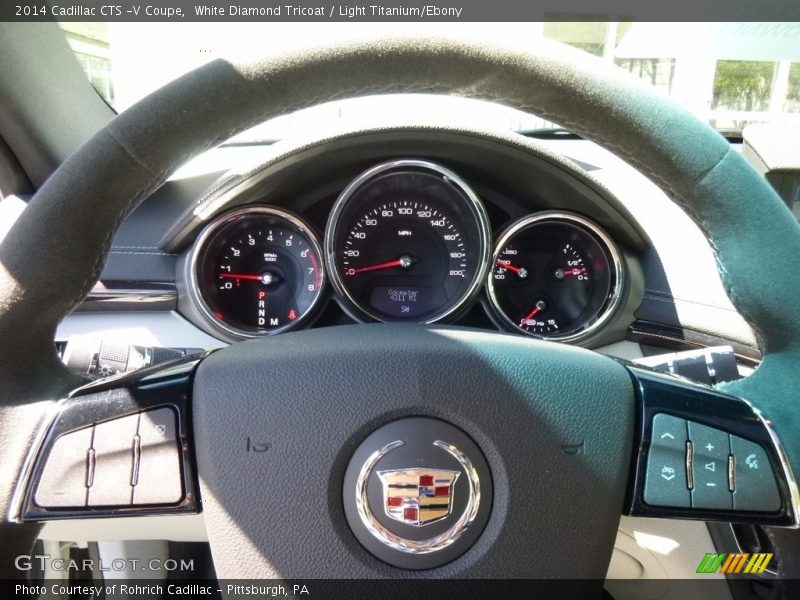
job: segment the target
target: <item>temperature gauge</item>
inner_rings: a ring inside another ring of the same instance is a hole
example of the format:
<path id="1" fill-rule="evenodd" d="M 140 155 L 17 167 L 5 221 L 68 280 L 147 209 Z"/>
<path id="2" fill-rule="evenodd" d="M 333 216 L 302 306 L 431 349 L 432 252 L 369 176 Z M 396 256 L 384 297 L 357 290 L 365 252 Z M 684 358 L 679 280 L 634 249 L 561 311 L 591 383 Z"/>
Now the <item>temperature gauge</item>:
<path id="1" fill-rule="evenodd" d="M 593 223 L 577 215 L 548 212 L 529 216 L 515 223 L 501 235 L 494 253 L 494 260 L 487 287 L 491 303 L 497 314 L 508 327 L 533 336 L 565 341 L 575 341 L 592 333 L 611 313 L 619 298 L 622 276 L 619 254 L 608 236 Z"/>

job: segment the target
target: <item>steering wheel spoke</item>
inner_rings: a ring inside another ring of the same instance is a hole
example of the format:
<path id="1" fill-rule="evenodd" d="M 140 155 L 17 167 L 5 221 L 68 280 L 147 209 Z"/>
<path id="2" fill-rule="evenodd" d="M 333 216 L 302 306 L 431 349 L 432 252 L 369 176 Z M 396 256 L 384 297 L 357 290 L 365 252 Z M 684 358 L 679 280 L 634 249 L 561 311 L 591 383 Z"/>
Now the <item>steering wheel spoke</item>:
<path id="1" fill-rule="evenodd" d="M 767 420 L 742 400 L 670 375 L 557 344 L 443 327 L 373 325 L 291 333 L 278 339 L 239 344 L 200 358 L 189 358 L 82 386 L 62 402 L 32 449 L 17 496 L 17 519 L 27 521 L 199 512 L 201 485 L 212 548 L 223 548 L 218 567 L 231 568 L 219 537 L 248 535 L 263 558 L 252 575 L 276 563 L 281 573 L 302 573 L 284 550 L 311 538 L 324 541 L 315 552 L 322 577 L 356 569 L 364 576 L 392 573 L 391 568 L 461 573 L 477 569 L 493 575 L 538 574 L 526 563 L 495 562 L 487 556 L 498 549 L 523 556 L 532 539 L 579 539 L 586 518 L 610 534 L 621 512 L 627 515 L 797 526 L 797 487 L 776 434 Z M 606 540 L 599 536 L 589 547 L 594 554 L 610 551 Z M 600 578 L 606 555 L 594 561 L 592 574 Z M 385 362 L 379 350 L 391 346 L 394 362 Z M 340 331 L 355 344 L 343 353 Z M 330 376 L 303 377 L 316 368 Z M 339 544 L 350 544 L 350 553 L 336 551 Z M 294 498 L 291 512 L 285 513 L 286 498 Z M 556 562 L 543 566 L 551 574 Z"/>
<path id="2" fill-rule="evenodd" d="M 769 421 L 746 401 L 678 377 L 628 364 L 628 369 L 635 382 L 638 416 L 638 440 L 627 501 L 627 514 L 639 516 L 695 519 L 790 526 L 798 525 L 798 489 L 781 444 Z"/>
<path id="3" fill-rule="evenodd" d="M 199 508 L 195 473 L 191 448 L 189 400 L 193 372 L 201 358 L 193 357 L 82 386 L 56 405 L 53 418 L 39 433 L 23 469 L 23 479 L 17 490 L 13 513 L 20 521 L 37 521 L 61 519 L 133 516 L 169 513 L 197 512 Z"/>

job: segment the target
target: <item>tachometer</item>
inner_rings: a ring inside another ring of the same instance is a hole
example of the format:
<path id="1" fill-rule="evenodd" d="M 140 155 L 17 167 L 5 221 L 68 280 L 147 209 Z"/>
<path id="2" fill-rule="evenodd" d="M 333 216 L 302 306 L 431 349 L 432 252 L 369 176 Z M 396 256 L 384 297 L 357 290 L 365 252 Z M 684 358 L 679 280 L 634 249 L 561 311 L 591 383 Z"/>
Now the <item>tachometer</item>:
<path id="1" fill-rule="evenodd" d="M 280 332 L 295 326 L 309 314 L 320 299 L 325 277 L 320 246 L 310 228 L 296 216 L 273 207 L 248 207 L 228 214 L 208 226 L 201 234 L 195 244 L 189 266 L 190 291 L 202 313 L 212 325 L 235 337 L 250 337 Z"/>
<path id="2" fill-rule="evenodd" d="M 563 341 L 578 341 L 593 333 L 611 314 L 619 299 L 623 275 L 619 254 L 612 241 L 598 226 L 583 218 L 569 213 L 545 212 L 526 217 L 510 226 L 501 236 L 496 246 L 493 267 L 488 278 L 487 290 L 492 305 L 500 319 L 510 328 L 533 336 Z"/>
<path id="3" fill-rule="evenodd" d="M 489 240 L 488 220 L 484 209 L 474 192 L 454 173 L 436 164 L 419 160 L 398 160 L 373 167 L 354 180 L 339 197 L 331 214 L 325 237 L 326 260 L 333 284 L 351 314 L 360 319 L 384 321 L 434 322 L 454 313 L 476 294 L 488 268 Z"/>

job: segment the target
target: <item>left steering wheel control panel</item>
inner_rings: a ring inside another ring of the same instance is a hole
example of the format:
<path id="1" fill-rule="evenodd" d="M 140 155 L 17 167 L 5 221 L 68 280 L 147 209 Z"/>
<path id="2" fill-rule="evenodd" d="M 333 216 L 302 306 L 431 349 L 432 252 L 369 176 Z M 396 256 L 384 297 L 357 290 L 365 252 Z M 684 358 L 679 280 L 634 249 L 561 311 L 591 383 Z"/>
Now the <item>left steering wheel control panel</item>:
<path id="1" fill-rule="evenodd" d="M 20 490 L 16 511 L 21 521 L 118 516 L 198 511 L 197 487 L 193 473 L 190 450 L 188 389 L 196 359 L 171 364 L 168 368 L 156 367 L 89 385 L 60 403 L 52 422 L 43 429 L 28 458 L 23 479 L 28 484 Z"/>

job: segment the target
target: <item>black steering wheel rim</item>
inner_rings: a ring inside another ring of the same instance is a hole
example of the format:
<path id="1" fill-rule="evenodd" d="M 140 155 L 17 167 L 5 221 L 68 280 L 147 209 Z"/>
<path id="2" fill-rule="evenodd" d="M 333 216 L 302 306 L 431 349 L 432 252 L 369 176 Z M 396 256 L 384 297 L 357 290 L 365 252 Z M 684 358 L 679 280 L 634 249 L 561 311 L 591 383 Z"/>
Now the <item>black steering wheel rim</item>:
<path id="1" fill-rule="evenodd" d="M 717 258 L 724 284 L 733 302 L 756 331 L 766 358 L 753 376 L 729 386 L 729 391 L 746 398 L 771 418 L 793 465 L 800 464 L 800 428 L 789 401 L 800 378 L 795 366 L 800 356 L 800 317 L 789 309 L 800 288 L 800 272 L 788 270 L 776 280 L 770 267 L 777 261 L 793 261 L 800 252 L 800 229 L 775 193 L 716 132 L 670 101 L 595 59 L 546 41 L 531 48 L 504 47 L 473 40 L 413 37 L 366 40 L 351 44 L 316 48 L 250 65 L 233 65 L 219 59 L 178 79 L 121 114 L 77 152 L 46 182 L 0 246 L 0 327 L 5 341 L 0 346 L 0 377 L 4 410 L 0 425 L 4 432 L 18 425 L 19 406 L 64 395 L 76 382 L 57 361 L 52 344 L 56 324 L 84 297 L 98 277 L 114 233 L 126 215 L 186 159 L 271 116 L 334 99 L 381 93 L 421 92 L 444 93 L 492 100 L 554 120 L 607 148 L 642 171 L 688 212 L 708 237 Z M 10 464 L 19 464 L 28 444 L 23 435 L 3 451 Z M 27 411 L 30 429 L 35 426 Z"/>

